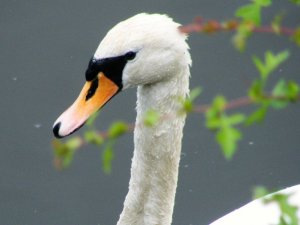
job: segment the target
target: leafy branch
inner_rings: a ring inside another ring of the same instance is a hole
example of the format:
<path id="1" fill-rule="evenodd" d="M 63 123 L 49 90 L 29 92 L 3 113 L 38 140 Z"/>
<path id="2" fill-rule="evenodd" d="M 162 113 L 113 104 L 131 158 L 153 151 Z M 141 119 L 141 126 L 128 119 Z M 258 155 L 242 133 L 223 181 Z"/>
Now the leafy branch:
<path id="1" fill-rule="evenodd" d="M 234 46 L 238 49 L 242 51 L 245 49 L 247 39 L 254 33 L 267 33 L 276 35 L 281 36 L 286 36 L 298 46 L 300 47 L 300 27 L 286 27 L 281 25 L 283 18 L 282 14 L 275 15 L 274 18 L 269 25 L 261 25 L 261 18 L 262 10 L 267 7 L 271 6 L 273 0 L 252 0 L 251 3 L 241 7 L 236 10 L 235 15 L 238 19 L 234 19 L 220 22 L 216 20 L 209 20 L 205 21 L 202 17 L 196 17 L 192 23 L 185 25 L 180 27 L 181 32 L 186 33 L 197 33 L 212 34 L 222 32 L 236 32 L 232 39 Z M 292 0 L 291 2 L 299 6 L 299 0 Z"/>
<path id="2" fill-rule="evenodd" d="M 211 104 L 199 105 L 195 105 L 193 102 L 200 94 L 202 90 L 199 88 L 192 90 L 188 99 L 178 99 L 181 106 L 180 113 L 201 113 L 205 114 L 207 128 L 215 132 L 217 142 L 220 146 L 226 159 L 231 159 L 237 149 L 238 141 L 242 139 L 242 134 L 238 127 L 246 125 L 247 126 L 263 121 L 267 113 L 270 108 L 277 109 L 285 108 L 288 104 L 299 100 L 299 87 L 297 83 L 291 80 L 287 81 L 281 77 L 271 90 L 266 90 L 267 82 L 270 74 L 276 70 L 282 63 L 288 59 L 290 55 L 289 51 L 285 50 L 277 54 L 267 50 L 263 59 L 253 55 L 252 60 L 260 76 L 253 81 L 248 91 L 247 96 L 229 101 L 222 95 L 216 96 Z M 247 39 L 254 33 L 268 33 L 276 35 L 287 36 L 300 47 L 300 27 L 293 28 L 281 26 L 283 18 L 282 14 L 276 15 L 270 25 L 266 26 L 262 26 L 261 15 L 264 8 L 271 6 L 273 0 L 253 0 L 248 4 L 244 5 L 236 10 L 235 15 L 237 19 L 221 22 L 214 20 L 205 21 L 199 17 L 195 19 L 193 23 L 181 26 L 180 30 L 185 33 L 205 33 L 210 34 L 228 31 L 235 32 L 233 39 L 234 46 L 240 50 L 245 49 Z M 103 170 L 108 173 L 111 171 L 111 162 L 114 157 L 113 148 L 117 138 L 127 132 L 133 131 L 135 126 L 154 126 L 161 120 L 171 119 L 177 116 L 177 112 L 173 115 L 160 115 L 155 110 L 151 110 L 145 114 L 144 124 L 130 124 L 122 121 L 114 122 L 107 131 L 99 132 L 93 125 L 96 118 L 97 114 L 88 120 L 86 130 L 83 137 L 78 136 L 71 138 L 65 142 L 54 140 L 53 145 L 55 152 L 55 164 L 57 168 L 65 168 L 69 166 L 74 156 L 76 150 L 87 144 L 93 144 L 99 147 L 105 146 L 102 155 L 102 160 Z M 257 109 L 249 115 L 238 113 L 228 114 L 229 110 L 236 109 L 248 105 L 256 105 Z M 299 0 L 290 0 L 290 2 L 296 5 L 300 5 Z"/>
<path id="3" fill-rule="evenodd" d="M 154 126 L 160 121 L 174 118 L 179 113 L 192 113 L 205 114 L 206 123 L 206 127 L 215 133 L 217 142 L 220 146 L 225 158 L 231 159 L 237 150 L 238 142 L 242 137 L 242 133 L 236 126 L 244 125 L 248 126 L 254 123 L 259 123 L 263 121 L 269 108 L 280 109 L 285 108 L 288 104 L 300 100 L 299 92 L 300 90 L 299 85 L 293 81 L 287 81 L 280 79 L 274 86 L 270 93 L 265 90 L 269 76 L 280 65 L 289 58 L 289 51 L 283 51 L 277 54 L 267 51 L 263 61 L 256 56 L 253 56 L 253 62 L 259 73 L 260 77 L 254 80 L 248 91 L 248 96 L 229 101 L 226 100 L 224 96 L 216 96 L 211 104 L 199 105 L 194 104 L 195 99 L 201 94 L 201 88 L 197 88 L 192 90 L 189 97 L 185 99 L 179 98 L 178 102 L 181 106 L 179 112 L 166 115 L 161 115 L 154 110 L 150 110 L 145 114 L 143 124 L 133 124 L 120 121 L 114 122 L 107 131 L 99 132 L 93 125 L 98 114 L 94 114 L 86 123 L 87 127 L 83 137 L 78 136 L 71 138 L 64 143 L 57 140 L 53 140 L 53 146 L 55 150 L 55 167 L 61 169 L 69 166 L 77 149 L 87 144 L 93 144 L 99 147 L 105 146 L 102 155 L 102 160 L 103 170 L 108 174 L 111 170 L 111 162 L 114 157 L 113 150 L 113 146 L 117 138 L 128 132 L 132 132 L 135 126 Z M 227 111 L 243 107 L 248 105 L 256 105 L 257 109 L 249 115 L 237 112 L 230 115 Z"/>

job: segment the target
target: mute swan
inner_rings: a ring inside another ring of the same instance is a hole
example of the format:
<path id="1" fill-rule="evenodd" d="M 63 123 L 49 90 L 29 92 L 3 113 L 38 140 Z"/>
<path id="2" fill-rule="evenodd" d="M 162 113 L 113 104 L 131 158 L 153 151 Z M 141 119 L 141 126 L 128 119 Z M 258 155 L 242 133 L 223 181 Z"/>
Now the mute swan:
<path id="1" fill-rule="evenodd" d="M 126 88 L 137 86 L 137 113 L 136 124 L 142 124 L 144 114 L 152 108 L 163 115 L 177 112 L 180 107 L 177 100 L 179 96 L 184 97 L 189 94 L 189 81 L 191 60 L 186 41 L 186 36 L 178 31 L 178 24 L 165 15 L 142 13 L 119 23 L 109 31 L 99 46 L 89 63 L 86 73 L 86 83 L 76 101 L 54 122 L 53 131 L 55 136 L 59 138 L 69 135 L 81 127 L 90 115 L 99 109 L 115 95 Z M 134 133 L 134 141 L 135 145 L 132 163 L 129 190 L 124 203 L 124 207 L 117 225 L 171 225 L 178 174 L 178 170 L 181 148 L 182 132 L 185 121 L 185 115 L 180 115 L 171 120 L 164 120 L 152 127 L 136 126 Z M 274 206 L 264 206 L 259 199 L 213 223 L 213 225 L 233 225 L 238 224 L 265 225 L 278 222 L 278 209 Z M 284 191 L 288 192 L 297 192 L 293 196 L 293 203 L 299 205 L 300 199 L 299 185 Z"/>

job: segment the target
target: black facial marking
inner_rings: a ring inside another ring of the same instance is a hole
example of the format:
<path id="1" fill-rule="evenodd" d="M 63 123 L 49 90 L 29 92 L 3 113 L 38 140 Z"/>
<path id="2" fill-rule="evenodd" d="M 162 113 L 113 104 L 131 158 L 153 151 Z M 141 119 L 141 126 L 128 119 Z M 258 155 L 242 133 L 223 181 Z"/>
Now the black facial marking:
<path id="1" fill-rule="evenodd" d="M 85 74 L 86 76 L 86 80 L 89 81 L 93 80 L 97 75 L 99 71 L 100 63 L 96 59 L 92 58 L 91 59 L 89 62 L 88 67 Z"/>
<path id="2" fill-rule="evenodd" d="M 61 139 L 59 138 L 64 138 L 65 136 L 61 136 L 59 135 L 59 131 L 61 124 L 61 122 L 57 123 L 53 128 L 53 132 L 56 138 Z M 69 134 L 67 135 L 66 136 L 68 136 L 72 134 L 82 127 L 85 123 L 82 124 L 77 128 Z"/>
<path id="3" fill-rule="evenodd" d="M 88 91 L 85 99 L 86 101 L 90 99 L 95 93 L 98 87 L 98 78 L 95 78 L 92 82 L 90 87 Z"/>
<path id="4" fill-rule="evenodd" d="M 123 86 L 122 81 L 122 76 L 123 70 L 127 62 L 127 61 L 131 60 L 135 58 L 136 54 L 136 53 L 131 51 L 121 56 L 119 56 L 101 59 L 98 60 L 94 58 L 91 59 L 85 74 L 86 78 L 87 81 L 91 81 L 96 78 L 99 72 L 103 72 L 107 78 L 108 78 L 116 84 L 119 88 L 119 90 L 121 90 Z"/>
<path id="5" fill-rule="evenodd" d="M 59 131 L 61 124 L 61 122 L 57 123 L 53 128 L 53 132 L 56 138 L 61 138 L 63 137 L 59 135 Z"/>

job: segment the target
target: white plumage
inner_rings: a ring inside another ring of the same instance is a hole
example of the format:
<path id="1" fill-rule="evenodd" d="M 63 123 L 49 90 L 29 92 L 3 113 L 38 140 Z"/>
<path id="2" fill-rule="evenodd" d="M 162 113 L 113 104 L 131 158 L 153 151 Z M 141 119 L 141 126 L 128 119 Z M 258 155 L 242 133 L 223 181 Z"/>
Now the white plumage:
<path id="1" fill-rule="evenodd" d="M 96 52 L 95 57 L 106 57 L 111 54 L 118 55 L 134 50 L 138 50 L 137 57 L 124 68 L 123 75 L 123 81 L 124 87 L 130 87 L 137 86 L 137 113 L 136 124 L 143 124 L 145 114 L 152 109 L 163 115 L 177 112 L 179 108 L 178 96 L 185 97 L 189 91 L 188 83 L 189 77 L 189 65 L 191 61 L 184 35 L 177 31 L 178 25 L 166 16 L 158 15 L 139 14 L 115 26 L 102 41 Z M 181 146 L 182 132 L 185 116 L 181 115 L 171 120 L 162 120 L 155 127 L 137 126 L 134 132 L 135 149 L 132 161 L 131 176 L 128 193 L 124 204 L 124 208 L 117 225 L 143 225 L 158 224 L 167 225 L 171 223 L 177 182 Z M 113 53 L 109 52 L 108 46 L 113 46 Z"/>
<path id="2" fill-rule="evenodd" d="M 266 204 L 262 199 L 257 199 L 238 209 L 230 213 L 210 224 L 211 225 L 242 225 L 240 224 L 247 225 L 276 225 L 280 224 L 280 220 L 279 220 L 281 212 L 278 205 L 274 202 Z M 291 195 L 289 198 L 289 202 L 291 205 L 299 207 L 300 205 L 300 184 L 292 187 L 287 188 L 278 192 L 284 194 Z M 297 215 L 299 219 L 300 217 L 300 210 L 298 210 Z M 300 224 L 300 218 L 299 221 Z M 295 224 L 290 224 L 293 225 Z"/>
<path id="3" fill-rule="evenodd" d="M 163 115 L 177 114 L 179 107 L 178 98 L 187 96 L 189 92 L 189 81 L 191 60 L 185 35 L 179 32 L 177 23 L 165 15 L 143 13 L 121 22 L 110 30 L 100 44 L 93 57 L 97 60 L 124 55 L 128 52 L 136 52 L 136 57 L 132 60 L 128 61 L 123 70 L 122 76 L 123 90 L 129 87 L 137 87 L 137 109 L 136 127 L 134 133 L 134 141 L 135 147 L 132 162 L 129 190 L 124 203 L 124 207 L 117 225 L 171 225 L 177 182 L 181 148 L 182 132 L 185 120 L 185 115 L 179 115 L 170 120 L 161 120 L 156 126 L 148 127 L 143 125 L 143 120 L 146 113 L 152 109 Z M 262 204 L 260 200 L 256 200 L 224 217 L 212 223 L 211 225 L 267 225 L 278 223 L 279 211 L 275 206 Z M 56 132 L 60 137 L 62 129 L 65 135 L 73 132 L 62 122 L 65 120 L 71 123 L 67 112 L 56 121 Z M 300 205 L 300 185 L 284 190 L 285 193 L 295 192 L 291 200 L 292 204 Z"/>

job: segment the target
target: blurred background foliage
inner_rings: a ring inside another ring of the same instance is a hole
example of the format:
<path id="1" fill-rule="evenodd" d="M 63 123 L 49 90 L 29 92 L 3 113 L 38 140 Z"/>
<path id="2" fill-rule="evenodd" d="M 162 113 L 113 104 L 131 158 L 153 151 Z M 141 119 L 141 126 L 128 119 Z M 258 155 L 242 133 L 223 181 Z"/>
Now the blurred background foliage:
<path id="1" fill-rule="evenodd" d="M 270 75 L 283 63 L 291 56 L 289 50 L 283 50 L 278 53 L 273 53 L 272 50 L 265 50 L 265 55 L 261 58 L 253 54 L 252 61 L 257 70 L 258 77 L 253 80 L 248 90 L 248 95 L 242 99 L 228 101 L 224 95 L 217 95 L 211 104 L 204 106 L 194 105 L 193 101 L 199 96 L 202 90 L 200 87 L 191 90 L 190 96 L 186 99 L 180 99 L 179 102 L 182 106 L 180 112 L 191 113 L 205 113 L 206 123 L 206 127 L 214 132 L 216 136 L 216 140 L 219 144 L 225 158 L 230 160 L 238 148 L 238 142 L 242 137 L 242 133 L 238 127 L 242 125 L 247 127 L 253 124 L 262 122 L 266 116 L 267 112 L 270 108 L 279 110 L 285 108 L 291 103 L 296 103 L 299 99 L 299 86 L 297 82 L 292 80 L 285 80 L 284 76 L 279 78 L 272 88 L 268 83 Z M 287 36 L 287 40 L 294 42 L 296 46 L 300 47 L 300 27 L 284 27 L 280 25 L 284 19 L 284 15 L 280 11 L 268 25 L 262 25 L 262 15 L 264 7 L 272 7 L 272 0 L 252 0 L 250 3 L 240 7 L 236 11 L 233 20 L 221 21 L 211 20 L 207 22 L 203 22 L 202 18 L 196 18 L 194 23 L 182 26 L 181 31 L 187 33 L 214 34 L 226 31 L 231 31 L 234 33 L 232 39 L 233 46 L 242 53 L 246 50 L 247 40 L 256 33 L 269 33 L 280 36 Z M 121 121 L 113 122 L 107 131 L 99 131 L 93 125 L 97 117 L 99 112 L 97 112 L 86 123 L 86 130 L 83 136 L 77 136 L 69 138 L 66 142 L 54 139 L 53 144 L 56 169 L 62 169 L 71 165 L 74 153 L 85 144 L 93 144 L 103 151 L 102 157 L 103 171 L 107 173 L 111 171 L 111 163 L 113 158 L 113 146 L 116 139 L 127 132 L 132 132 L 134 128 L 134 124 Z M 162 119 L 170 119 L 170 115 L 160 115 L 155 110 L 151 110 L 145 114 L 144 125 L 149 126 L 153 126 Z M 247 116 L 245 113 L 238 112 L 239 108 L 252 104 L 256 106 L 256 110 Z M 300 5 L 300 1 L 294 0 L 290 0 L 295 6 Z M 229 115 L 227 111 L 235 109 L 235 112 Z M 200 110 L 193 110 L 196 108 L 200 108 Z"/>

